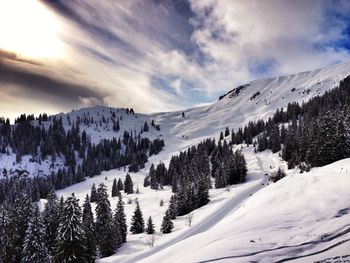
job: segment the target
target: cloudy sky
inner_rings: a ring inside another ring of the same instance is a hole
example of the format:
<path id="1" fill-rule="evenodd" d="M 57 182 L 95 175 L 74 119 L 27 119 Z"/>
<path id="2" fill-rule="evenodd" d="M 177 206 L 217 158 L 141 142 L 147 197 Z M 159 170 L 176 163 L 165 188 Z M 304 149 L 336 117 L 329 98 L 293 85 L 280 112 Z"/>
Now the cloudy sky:
<path id="1" fill-rule="evenodd" d="M 74 108 L 102 104 L 117 107 L 132 107 L 139 112 L 169 111 L 215 101 L 219 95 L 238 85 L 254 79 L 294 73 L 310 70 L 350 60 L 350 1 L 314 0 L 264 0 L 121 0 L 0 0 L 0 99 L 0 116 L 14 117 L 23 112 L 29 113 L 69 111 Z"/>

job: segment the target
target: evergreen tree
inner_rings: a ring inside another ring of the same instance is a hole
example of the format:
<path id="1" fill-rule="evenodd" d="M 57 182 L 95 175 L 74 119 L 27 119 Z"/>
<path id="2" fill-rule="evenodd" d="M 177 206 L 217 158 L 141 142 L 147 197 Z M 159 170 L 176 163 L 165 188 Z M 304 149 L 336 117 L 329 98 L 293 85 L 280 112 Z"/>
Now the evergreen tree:
<path id="1" fill-rule="evenodd" d="M 127 173 L 124 183 L 124 192 L 128 194 L 132 194 L 134 192 L 133 189 L 133 182 L 129 174 L 130 173 Z"/>
<path id="2" fill-rule="evenodd" d="M 49 252 L 51 253 L 53 248 L 54 247 L 57 234 L 57 230 L 59 225 L 60 215 L 60 208 L 55 191 L 51 190 L 48 195 L 47 197 L 47 201 L 45 205 L 45 208 L 43 212 L 43 220 L 45 228 L 46 238 L 46 240 L 48 247 Z"/>
<path id="3" fill-rule="evenodd" d="M 221 160 L 221 155 L 218 149 L 218 147 L 215 147 L 212 153 L 211 158 L 212 169 L 211 174 L 212 177 L 215 177 L 216 171 L 221 166 L 222 158 Z"/>
<path id="4" fill-rule="evenodd" d="M 149 126 L 146 120 L 143 127 L 143 131 L 146 132 L 150 131 L 149 130 Z"/>
<path id="5" fill-rule="evenodd" d="M 258 146 L 257 150 L 260 152 L 265 151 L 267 149 L 268 143 L 266 132 L 263 132 L 263 134 L 258 136 Z"/>
<path id="6" fill-rule="evenodd" d="M 336 129 L 335 134 L 334 145 L 335 149 L 337 149 L 336 153 L 335 160 L 338 160 L 346 158 L 350 155 L 350 130 L 349 123 L 350 117 L 345 115 L 344 111 L 340 111 L 335 114 L 335 123 Z"/>
<path id="7" fill-rule="evenodd" d="M 124 190 L 124 186 L 122 181 L 120 177 L 118 180 L 118 182 L 117 186 L 119 191 L 123 191 Z"/>
<path id="8" fill-rule="evenodd" d="M 111 210 L 110 203 L 108 199 L 108 195 L 106 187 L 102 182 L 98 189 L 98 195 L 99 197 L 97 201 L 96 210 L 96 231 L 97 243 L 100 253 L 102 257 L 106 257 L 111 255 L 116 252 L 117 244 L 117 236 Z"/>
<path id="9" fill-rule="evenodd" d="M 144 222 L 142 212 L 139 205 L 139 202 L 136 202 L 136 208 L 134 212 L 134 214 L 132 218 L 130 230 L 133 234 L 137 234 L 145 232 L 144 231 L 144 227 L 145 229 Z"/>
<path id="10" fill-rule="evenodd" d="M 118 201 L 117 206 L 114 217 L 114 221 L 117 231 L 118 232 L 120 237 L 121 243 L 125 243 L 127 239 L 127 231 L 126 216 L 124 210 L 124 203 L 121 196 L 119 196 L 119 200 Z"/>
<path id="11" fill-rule="evenodd" d="M 209 192 L 207 183 L 205 182 L 205 178 L 201 177 L 198 182 L 197 185 L 195 194 L 196 200 L 196 205 L 195 209 L 201 207 L 205 205 L 210 201 L 209 196 Z"/>
<path id="12" fill-rule="evenodd" d="M 279 128 L 277 124 L 272 128 L 272 130 L 269 138 L 271 150 L 274 154 L 275 153 L 281 150 L 281 141 L 280 137 Z"/>
<path id="13" fill-rule="evenodd" d="M 97 202 L 98 197 L 97 194 L 95 183 L 94 182 L 91 189 L 90 198 L 90 202 L 92 203 Z"/>
<path id="14" fill-rule="evenodd" d="M 43 223 L 42 218 L 37 205 L 34 205 L 33 208 L 26 232 L 23 247 L 21 263 L 40 263 L 49 262 L 48 249 L 47 251 L 45 236 L 45 231 Z"/>
<path id="15" fill-rule="evenodd" d="M 319 119 L 318 124 L 317 130 L 314 130 L 313 133 L 315 135 L 314 139 L 313 146 L 309 152 L 308 159 L 312 166 L 321 166 L 326 165 L 336 160 L 335 158 L 337 151 L 336 146 L 334 142 L 335 126 L 334 124 L 335 122 L 333 117 L 328 110 L 327 112 L 321 115 Z"/>
<path id="16" fill-rule="evenodd" d="M 8 235 L 10 244 L 9 245 L 8 255 L 11 258 L 6 259 L 6 262 L 20 262 L 22 257 L 22 252 L 23 242 L 25 238 L 27 228 L 32 208 L 31 204 L 30 199 L 26 194 L 21 194 L 16 197 L 12 206 L 10 210 L 9 216 Z"/>
<path id="17" fill-rule="evenodd" d="M 223 132 L 220 132 L 219 142 L 220 140 L 221 142 L 224 138 Z"/>
<path id="18" fill-rule="evenodd" d="M 0 262 L 6 262 L 6 259 L 10 257 L 8 254 L 9 247 L 10 243 L 10 237 L 8 236 L 9 218 L 8 212 L 6 207 L 2 205 L 0 207 Z"/>
<path id="19" fill-rule="evenodd" d="M 220 166 L 215 172 L 215 188 L 221 188 L 226 187 L 227 183 L 227 178 L 225 170 Z"/>
<path id="20" fill-rule="evenodd" d="M 159 183 L 156 175 L 156 171 L 154 167 L 154 166 L 153 162 L 150 167 L 149 175 L 150 179 L 150 183 L 151 189 L 153 189 L 157 190 L 159 185 Z"/>
<path id="21" fill-rule="evenodd" d="M 96 254 L 96 249 L 97 243 L 95 229 L 94 217 L 91 206 L 89 197 L 87 194 L 85 201 L 83 205 L 82 224 L 83 232 L 84 230 L 84 244 L 86 249 L 85 252 L 85 256 L 87 263 L 91 263 L 95 262 Z"/>
<path id="22" fill-rule="evenodd" d="M 172 195 L 170 199 L 169 204 L 168 211 L 169 209 L 169 214 L 172 220 L 175 219 L 176 219 L 177 213 L 177 212 L 176 195 Z"/>
<path id="23" fill-rule="evenodd" d="M 229 136 L 230 134 L 229 128 L 227 127 L 226 126 L 225 133 L 225 137 Z"/>
<path id="24" fill-rule="evenodd" d="M 150 178 L 148 174 L 144 179 L 144 183 L 143 186 L 146 187 L 150 186 Z"/>
<path id="25" fill-rule="evenodd" d="M 64 207 L 64 211 L 61 217 L 57 235 L 56 242 L 54 257 L 54 262 L 60 263 L 63 262 L 85 262 L 84 234 L 81 220 L 82 212 L 77 199 L 72 195 L 65 200 Z"/>
<path id="26" fill-rule="evenodd" d="M 280 134 L 281 143 L 283 144 L 285 143 L 285 139 L 287 135 L 287 131 L 284 124 L 283 124 L 281 128 L 281 136 Z"/>
<path id="27" fill-rule="evenodd" d="M 164 215 L 161 227 L 161 232 L 165 234 L 167 233 L 171 233 L 174 226 L 172 220 L 171 222 L 171 217 L 168 210 L 167 209 L 165 216 Z"/>
<path id="28" fill-rule="evenodd" d="M 246 161 L 244 156 L 240 150 L 238 150 L 235 152 L 236 168 L 237 173 L 239 180 L 238 178 L 238 183 L 242 183 L 245 182 L 248 169 L 247 171 L 247 168 Z"/>
<path id="29" fill-rule="evenodd" d="M 155 232 L 154 226 L 151 216 L 150 216 L 147 223 L 146 233 L 150 235 L 154 234 Z"/>
<path id="30" fill-rule="evenodd" d="M 112 197 L 115 197 L 120 195 L 120 192 L 117 185 L 117 182 L 116 177 L 113 181 L 112 192 Z"/>
<path id="31" fill-rule="evenodd" d="M 287 133 L 285 140 L 285 143 L 282 154 L 283 159 L 289 162 L 290 162 L 295 154 L 298 150 L 298 143 L 296 137 L 297 139 L 297 120 L 294 118 L 292 121 L 291 125 L 289 125 Z M 291 167 L 289 164 L 289 168 L 294 167 L 294 162 Z"/>

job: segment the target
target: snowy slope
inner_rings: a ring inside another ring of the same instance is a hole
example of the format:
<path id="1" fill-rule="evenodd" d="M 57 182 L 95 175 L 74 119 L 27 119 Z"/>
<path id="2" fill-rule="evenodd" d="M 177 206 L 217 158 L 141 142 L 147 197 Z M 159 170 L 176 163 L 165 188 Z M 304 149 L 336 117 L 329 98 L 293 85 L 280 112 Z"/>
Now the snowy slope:
<path id="1" fill-rule="evenodd" d="M 141 134 L 142 137 L 147 137 L 153 140 L 154 139 L 160 137 L 161 133 L 150 125 L 152 120 L 151 116 L 138 113 L 133 114 L 131 113 L 127 113 L 126 109 L 106 107 L 104 106 L 97 106 L 90 108 L 85 108 L 77 110 L 74 110 L 68 113 L 62 113 L 55 115 L 58 118 L 62 117 L 63 123 L 66 129 L 72 128 L 70 127 L 68 117 L 71 124 L 79 118 L 82 120 L 86 118 L 91 120 L 95 123 L 85 124 L 81 121 L 80 126 L 80 132 L 85 131 L 90 137 L 92 143 L 98 143 L 100 140 L 105 139 L 119 138 L 123 135 L 124 131 L 128 131 L 138 135 L 145 122 L 149 124 L 150 128 L 149 132 Z M 119 118 L 120 130 L 117 132 L 113 131 L 113 118 L 115 121 Z"/>
<path id="2" fill-rule="evenodd" d="M 61 118 L 64 127 L 66 131 L 69 131 L 79 118 L 80 122 L 79 126 L 81 134 L 84 130 L 90 138 L 92 143 L 97 143 L 104 139 L 117 139 L 123 136 L 124 131 L 132 132 L 134 135 L 138 135 L 145 122 L 147 122 L 149 126 L 149 131 L 141 133 L 141 137 L 146 137 L 152 140 L 162 137 L 161 131 L 156 130 L 151 124 L 152 119 L 151 116 L 137 113 L 127 113 L 126 109 L 113 108 L 102 106 L 96 106 L 96 107 L 74 110 L 68 113 L 62 113 L 51 116 L 48 121 L 43 121 L 42 124 L 47 130 L 52 123 L 53 118 Z M 63 168 L 65 162 L 62 157 L 57 157 L 53 167 L 51 166 L 52 162 L 50 156 L 40 163 L 34 161 L 30 161 L 31 157 L 28 155 L 23 157 L 21 163 L 16 163 L 16 155 L 11 149 L 8 154 L 0 154 L 0 174 L 4 168 L 9 172 L 9 175 L 13 174 L 17 171 L 25 171 L 26 174 L 30 176 L 40 175 L 39 176 L 51 174 L 52 171 L 56 171 L 60 168 Z M 115 121 L 119 120 L 120 130 L 116 132 L 113 129 L 113 120 Z M 38 121 L 36 120 L 32 122 L 36 125 L 38 125 Z M 90 122 L 85 121 L 90 119 Z"/>
<path id="3" fill-rule="evenodd" d="M 190 139 L 202 136 L 211 136 L 219 131 L 224 130 L 226 126 L 236 129 L 243 126 L 250 121 L 255 121 L 260 118 L 265 119 L 273 115 L 276 109 L 283 107 L 286 108 L 289 102 L 300 102 L 306 101 L 315 96 L 324 94 L 324 92 L 338 86 L 340 81 L 350 74 L 350 62 L 331 66 L 318 70 L 280 77 L 250 81 L 237 95 L 235 90 L 226 95 L 226 96 L 212 105 L 189 109 L 185 111 L 185 119 L 181 119 L 181 112 L 174 112 L 155 115 L 157 122 L 161 123 L 171 124 L 169 131 L 169 135 L 174 136 L 181 139 L 183 135 Z"/>
<path id="4" fill-rule="evenodd" d="M 294 173 L 274 184 L 268 186 L 257 193 L 245 202 L 243 206 L 234 213 L 220 221 L 213 227 L 206 231 L 190 237 L 183 241 L 173 245 L 150 257 L 144 258 L 141 262 L 281 262 L 290 258 L 296 258 L 298 262 L 311 262 L 329 257 L 350 255 L 350 212 L 349 197 L 350 175 L 350 159 L 345 159 L 324 167 L 314 169 L 310 172 L 305 174 Z"/>
<path id="5" fill-rule="evenodd" d="M 169 187 L 157 191 L 143 187 L 143 180 L 148 171 L 149 165 L 138 173 L 131 175 L 134 183 L 134 189 L 139 188 L 140 194 L 135 193 L 130 195 L 122 194 L 124 202 L 126 203 L 125 210 L 127 215 L 127 222 L 129 227 L 135 206 L 135 199 L 137 198 L 140 204 L 145 221 L 151 215 L 156 228 L 156 248 L 150 249 L 147 243 L 149 236 L 146 234 L 133 235 L 129 233 L 128 238 L 128 242 L 113 256 L 98 260 L 101 262 L 142 262 L 145 256 L 149 256 L 179 242 L 199 233 L 206 231 L 214 226 L 221 220 L 240 207 L 244 201 L 257 191 L 266 186 L 266 179 L 264 175 L 271 172 L 270 164 L 273 166 L 272 170 L 277 169 L 279 162 L 279 157 L 267 151 L 258 155 L 254 154 L 252 147 L 244 148 L 249 170 L 246 183 L 239 185 L 230 186 L 228 189 L 210 189 L 210 196 L 211 202 L 205 206 L 193 211 L 193 226 L 189 228 L 187 222 L 186 216 L 178 217 L 174 222 L 175 227 L 172 233 L 165 235 L 160 233 L 161 222 L 169 203 L 172 193 Z M 102 173 L 102 175 L 91 178 L 62 190 L 57 191 L 58 196 L 62 195 L 66 197 L 73 193 L 83 203 L 86 194 L 90 194 L 92 184 L 104 183 L 107 187 L 110 194 L 114 177 L 115 178 L 124 180 L 126 172 L 121 169 Z M 167 162 L 163 154 L 150 157 L 150 163 L 156 163 L 161 160 Z M 113 209 L 116 208 L 117 198 L 109 198 Z M 164 202 L 164 206 L 160 208 L 159 203 L 162 198 Z M 134 202 L 131 204 L 127 203 L 130 198 Z M 173 151 L 177 147 L 173 145 Z"/>
<path id="6" fill-rule="evenodd" d="M 122 137 L 124 131 L 131 131 L 137 135 L 146 120 L 150 124 L 152 120 L 162 128 L 159 132 L 153 127 L 147 132 L 140 135 L 150 139 L 161 138 L 165 139 L 164 159 L 168 159 L 175 153 L 197 143 L 205 137 L 218 136 L 220 131 L 224 130 L 226 126 L 236 129 L 243 126 L 250 121 L 254 121 L 260 118 L 266 119 L 274 113 L 277 108 L 287 107 L 288 103 L 305 101 L 337 86 L 341 80 L 350 74 L 350 62 L 348 62 L 313 71 L 287 76 L 257 80 L 246 83 L 237 95 L 237 88 L 230 92 L 220 100 L 210 105 L 185 110 L 185 118 L 182 118 L 182 111 L 163 113 L 158 113 L 147 115 L 138 113 L 134 114 L 127 114 L 126 110 L 101 106 L 76 110 L 68 113 L 60 113 L 54 117 L 61 118 L 66 129 L 70 128 L 77 118 L 81 119 L 80 132 L 86 131 L 93 143 L 97 143 L 102 139 L 109 139 Z M 8 156 L 0 155 L 0 161 L 4 168 L 26 170 L 32 175 L 50 173 L 50 161 L 44 161 L 42 165 L 35 163 L 30 164 L 26 161 L 14 166 L 15 154 Z M 120 131 L 114 132 L 112 119 L 120 121 Z M 84 124 L 83 119 L 91 119 L 95 123 Z M 62 167 L 64 161 L 59 160 L 55 168 Z M 48 121 L 44 124 L 47 128 L 52 122 Z M 29 160 L 29 156 L 23 159 Z"/>
<path id="7" fill-rule="evenodd" d="M 161 137 L 165 142 L 165 148 L 159 155 L 151 156 L 144 169 L 132 176 L 135 188 L 139 186 L 140 194 L 123 195 L 125 203 L 130 198 L 133 204 L 126 204 L 128 225 L 135 207 L 135 198 L 139 200 L 145 220 L 151 215 L 156 226 L 156 247 L 152 249 L 147 246 L 147 234 L 128 235 L 128 242 L 113 256 L 99 260 L 101 262 L 197 262 L 223 257 L 230 257 L 217 262 L 246 262 L 250 261 L 271 262 L 291 256 L 298 256 L 322 250 L 350 237 L 347 232 L 326 242 L 319 242 L 321 236 L 330 235 L 348 229 L 349 215 L 350 163 L 349 159 L 321 168 L 313 169 L 309 174 L 300 174 L 296 171 L 288 171 L 288 176 L 277 183 L 267 185 L 265 174 L 286 166 L 278 155 L 267 151 L 255 154 L 252 147 L 241 146 L 246 158 L 249 172 L 246 183 L 224 189 L 210 189 L 210 204 L 194 211 L 193 227 L 188 228 L 186 216 L 177 218 L 174 222 L 175 227 L 173 233 L 165 235 L 159 233 L 160 225 L 172 193 L 169 188 L 157 191 L 143 187 L 143 180 L 149 169 L 151 163 L 163 162 L 167 165 L 173 155 L 200 141 L 206 137 L 217 137 L 226 126 L 237 129 L 248 122 L 271 116 L 277 108 L 286 107 L 289 102 L 306 101 L 338 85 L 340 80 L 350 74 L 350 63 L 344 63 L 314 71 L 288 76 L 252 81 L 237 93 L 233 91 L 217 102 L 210 105 L 186 110 L 184 119 L 181 111 L 165 113 L 127 115 L 125 110 L 102 107 L 87 108 L 68 113 L 71 122 L 78 117 L 91 116 L 98 124 L 90 125 L 80 124 L 81 131 L 86 130 L 94 143 L 104 138 L 121 137 L 124 130 L 139 132 L 144 122 L 153 120 L 162 128 L 159 132 L 152 128 L 149 132 L 142 135 L 151 139 Z M 59 191 L 58 195 L 67 196 L 74 192 L 81 202 L 90 191 L 92 184 L 106 183 L 110 193 L 114 178 L 125 178 L 126 172 L 122 169 L 110 171 Z M 346 242 L 315 256 L 311 260 L 350 254 L 349 242 Z M 119 133 L 113 132 L 112 123 L 103 123 L 103 118 L 110 118 L 114 114 L 123 119 Z M 63 122 L 68 127 L 68 115 L 62 113 Z M 114 209 L 118 200 L 110 198 Z M 163 207 L 158 206 L 161 199 L 165 202 Z"/>

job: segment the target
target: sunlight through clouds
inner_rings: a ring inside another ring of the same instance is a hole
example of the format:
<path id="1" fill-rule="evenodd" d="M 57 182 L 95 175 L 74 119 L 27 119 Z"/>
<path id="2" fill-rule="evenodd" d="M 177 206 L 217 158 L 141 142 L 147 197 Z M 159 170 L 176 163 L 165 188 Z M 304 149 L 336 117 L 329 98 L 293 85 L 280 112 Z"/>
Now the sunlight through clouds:
<path id="1" fill-rule="evenodd" d="M 40 2 L 36 0 L 0 0 L 0 49 L 2 49 L 14 52 L 19 56 L 28 58 L 37 59 L 50 58 L 55 59 L 60 58 L 63 54 L 63 49 L 62 44 L 58 37 L 61 29 L 59 20 Z"/>

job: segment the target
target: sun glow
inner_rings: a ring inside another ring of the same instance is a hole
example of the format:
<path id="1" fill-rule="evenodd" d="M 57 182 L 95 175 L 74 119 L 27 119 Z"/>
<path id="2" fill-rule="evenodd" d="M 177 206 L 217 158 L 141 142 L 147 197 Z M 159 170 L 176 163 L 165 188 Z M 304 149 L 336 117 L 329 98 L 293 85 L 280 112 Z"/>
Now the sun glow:
<path id="1" fill-rule="evenodd" d="M 50 58 L 55 59 L 61 57 L 62 53 L 62 43 L 58 36 L 61 27 L 60 23 L 54 14 L 49 11 L 39 0 L 0 0 L 0 49 L 15 52 L 18 56 L 28 58 L 39 59 Z"/>

